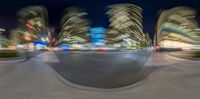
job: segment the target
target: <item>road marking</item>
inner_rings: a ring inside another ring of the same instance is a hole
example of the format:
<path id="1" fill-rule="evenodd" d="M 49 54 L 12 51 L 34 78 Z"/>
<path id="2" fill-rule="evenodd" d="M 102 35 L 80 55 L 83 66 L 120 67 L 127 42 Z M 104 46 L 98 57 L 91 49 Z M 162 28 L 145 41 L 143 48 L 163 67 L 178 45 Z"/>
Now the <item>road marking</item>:
<path id="1" fill-rule="evenodd" d="M 167 54 L 159 54 L 161 53 L 157 54 L 158 53 L 155 54 L 154 52 L 153 55 L 152 53 L 150 57 L 149 57 L 144 65 L 145 66 L 165 66 L 174 64 L 179 63 L 184 61 L 186 60 L 181 59 L 166 55 Z"/>
<path id="2" fill-rule="evenodd" d="M 46 52 L 44 53 L 37 56 L 36 55 L 36 59 L 40 61 L 41 62 L 46 62 L 55 63 L 60 62 L 56 55 L 52 52 Z"/>

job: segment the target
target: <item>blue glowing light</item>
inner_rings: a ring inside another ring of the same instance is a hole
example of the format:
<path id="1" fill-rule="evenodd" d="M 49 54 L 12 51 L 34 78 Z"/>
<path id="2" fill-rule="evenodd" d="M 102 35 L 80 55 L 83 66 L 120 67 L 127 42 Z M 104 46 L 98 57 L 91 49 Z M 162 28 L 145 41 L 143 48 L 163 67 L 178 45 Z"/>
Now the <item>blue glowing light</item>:
<path id="1" fill-rule="evenodd" d="M 43 42 L 39 41 L 35 41 L 33 42 L 37 47 L 37 45 L 46 46 L 47 46 L 47 44 Z"/>
<path id="2" fill-rule="evenodd" d="M 94 27 L 96 28 L 91 28 L 90 30 L 90 34 L 92 42 L 95 46 L 104 46 L 105 44 L 106 43 L 102 41 L 106 38 L 105 31 L 106 31 L 105 28 L 101 27 Z"/>
<path id="3" fill-rule="evenodd" d="M 62 48 L 64 50 L 70 50 L 72 47 L 69 45 L 60 45 L 59 48 Z"/>
<path id="4" fill-rule="evenodd" d="M 105 32 L 106 31 L 105 28 L 101 27 L 94 27 L 96 28 L 92 28 L 90 29 L 91 33 L 97 34 L 100 33 L 101 34 Z"/>

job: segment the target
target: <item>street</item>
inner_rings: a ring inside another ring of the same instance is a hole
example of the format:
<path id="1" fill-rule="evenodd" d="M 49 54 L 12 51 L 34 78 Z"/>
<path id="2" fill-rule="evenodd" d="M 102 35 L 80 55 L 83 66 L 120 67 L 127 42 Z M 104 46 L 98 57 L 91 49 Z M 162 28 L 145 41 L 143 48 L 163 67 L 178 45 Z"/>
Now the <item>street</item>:
<path id="1" fill-rule="evenodd" d="M 45 53 L 39 54 L 24 62 L 16 63 L 16 62 L 7 64 L 4 63 L 0 64 L 0 99 L 56 99 L 54 98 L 63 99 L 86 99 L 90 98 L 101 99 L 166 99 L 198 99 L 199 95 L 200 87 L 200 64 L 199 66 L 200 61 L 181 59 L 170 56 L 164 53 L 152 53 L 149 57 L 138 53 L 140 57 L 135 57 L 136 53 L 124 53 L 118 52 L 105 54 L 99 53 L 75 53 L 63 52 L 59 53 L 47 52 L 43 52 Z M 86 89 L 82 89 L 81 85 L 92 87 L 105 88 L 114 88 L 122 86 L 129 85 L 121 89 L 105 90 Z M 58 74 L 62 77 L 67 79 L 75 84 L 73 86 L 71 83 L 67 84 L 60 80 L 57 74 Z M 144 77 L 138 76 L 134 76 L 140 74 L 139 72 L 142 72 L 142 74 L 149 74 Z M 97 64 L 91 64 L 84 61 L 91 61 L 91 63 L 99 63 Z M 78 85 L 77 86 L 75 85 L 80 83 L 80 89 Z M 141 61 L 132 61 L 136 59 Z M 103 86 L 105 82 L 106 86 Z M 96 77 L 96 80 L 93 78 Z M 142 58 L 144 57 L 148 59 Z M 112 86 L 111 81 L 113 84 Z"/>
<path id="2" fill-rule="evenodd" d="M 69 53 L 63 52 L 56 53 L 57 56 L 61 63 L 57 63 L 51 64 L 55 69 L 61 76 L 70 81 L 77 84 L 91 87 L 102 88 L 115 88 L 124 86 L 129 85 L 140 80 L 141 79 L 146 75 L 146 70 L 143 66 L 150 54 L 149 53 L 140 51 L 142 52 L 73 52 Z"/>

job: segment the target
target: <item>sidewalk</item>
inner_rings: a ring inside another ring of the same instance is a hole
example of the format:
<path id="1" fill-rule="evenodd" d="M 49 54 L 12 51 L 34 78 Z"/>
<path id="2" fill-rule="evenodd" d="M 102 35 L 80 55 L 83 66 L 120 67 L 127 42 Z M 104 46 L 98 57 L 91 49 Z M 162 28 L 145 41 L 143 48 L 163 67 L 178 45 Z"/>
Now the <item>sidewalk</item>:
<path id="1" fill-rule="evenodd" d="M 6 58 L 0 58 L 0 64 L 10 64 L 24 61 L 28 59 L 28 56 L 26 54 L 22 54 L 18 57 Z"/>
<path id="2" fill-rule="evenodd" d="M 167 52 L 166 54 L 174 57 L 185 59 L 196 60 L 200 60 L 200 58 L 194 58 L 193 56 L 193 52 L 195 51 L 175 51 L 171 52 Z"/>
<path id="3" fill-rule="evenodd" d="M 0 64 L 8 64 L 21 62 L 26 60 L 26 58 L 17 58 L 5 59 L 1 59 L 0 57 Z"/>

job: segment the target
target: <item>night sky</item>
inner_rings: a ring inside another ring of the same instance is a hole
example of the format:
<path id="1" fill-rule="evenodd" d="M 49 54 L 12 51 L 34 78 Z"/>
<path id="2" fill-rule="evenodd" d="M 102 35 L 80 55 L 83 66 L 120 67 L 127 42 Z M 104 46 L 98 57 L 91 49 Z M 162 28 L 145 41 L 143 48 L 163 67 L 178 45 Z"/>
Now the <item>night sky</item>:
<path id="1" fill-rule="evenodd" d="M 104 13 L 108 10 L 106 7 L 113 4 L 122 3 L 130 3 L 142 7 L 144 20 L 143 19 L 144 25 L 144 32 L 149 32 L 152 38 L 155 30 L 155 25 L 156 21 L 157 13 L 160 9 L 167 9 L 178 6 L 187 6 L 199 11 L 198 14 L 197 18 L 200 23 L 200 1 L 198 0 L 1 0 L 0 5 L 0 28 L 4 28 L 8 31 L 4 33 L 6 36 L 9 35 L 9 30 L 15 27 L 17 18 L 16 17 L 16 12 L 22 8 L 31 5 L 40 5 L 44 6 L 48 9 L 49 13 L 49 22 L 50 26 L 55 26 L 57 29 L 57 33 L 59 30 L 59 23 L 61 18 L 62 12 L 65 8 L 72 6 L 80 7 L 88 13 L 88 18 L 92 23 L 92 27 L 108 27 L 108 18 L 106 14 Z"/>

